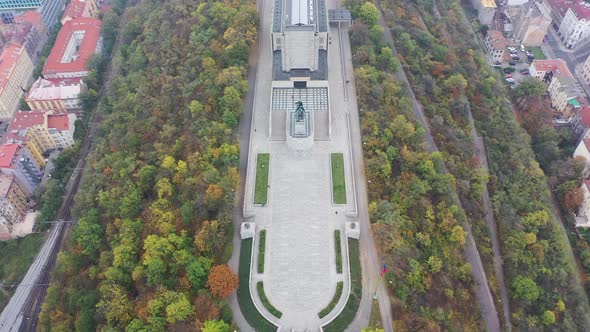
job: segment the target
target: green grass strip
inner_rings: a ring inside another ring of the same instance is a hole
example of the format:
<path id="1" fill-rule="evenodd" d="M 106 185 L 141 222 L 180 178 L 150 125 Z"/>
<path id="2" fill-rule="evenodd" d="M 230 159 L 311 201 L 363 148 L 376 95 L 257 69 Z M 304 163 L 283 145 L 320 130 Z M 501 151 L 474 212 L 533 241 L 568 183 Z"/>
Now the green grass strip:
<path id="1" fill-rule="evenodd" d="M 264 266 L 265 246 L 265 240 L 266 230 L 261 230 L 260 233 L 259 240 L 258 261 L 258 273 L 263 273 L 264 271 Z"/>
<path id="2" fill-rule="evenodd" d="M 263 205 L 267 203 L 268 185 L 269 163 L 269 158 L 271 156 L 267 153 L 261 153 L 257 155 L 257 163 L 256 176 L 254 204 L 263 204 Z"/>
<path id="3" fill-rule="evenodd" d="M 275 332 L 277 327 L 264 318 L 256 308 L 251 298 L 249 284 L 249 278 L 251 263 L 251 258 L 253 243 L 252 239 L 246 239 L 241 242 L 240 263 L 238 272 L 239 278 L 239 286 L 237 294 L 240 308 L 242 313 L 249 324 L 255 331 L 268 332 Z"/>
<path id="4" fill-rule="evenodd" d="M 336 261 L 336 265 L 337 273 L 342 273 L 342 258 L 341 247 L 340 230 L 335 230 L 334 233 L 335 249 Z"/>
<path id="5" fill-rule="evenodd" d="M 323 309 L 318 314 L 319 318 L 322 318 L 329 314 L 334 308 L 338 302 L 342 294 L 343 288 L 343 281 L 338 281 L 336 291 L 330 303 Z"/>
<path id="6" fill-rule="evenodd" d="M 346 204 L 346 196 L 345 177 L 344 170 L 343 153 L 331 153 L 331 160 L 332 182 L 333 188 L 332 192 L 333 196 L 333 202 L 336 204 Z"/>
<path id="7" fill-rule="evenodd" d="M 323 330 L 326 332 L 337 332 L 344 331 L 351 323 L 355 317 L 359 307 L 362 294 L 362 278 L 359 253 L 359 244 L 358 240 L 349 238 L 348 241 L 350 267 L 351 287 L 351 291 L 345 307 L 338 317 L 329 324 L 325 326 Z"/>
<path id="8" fill-rule="evenodd" d="M 265 308 L 274 316 L 278 318 L 282 318 L 282 313 L 271 304 L 266 296 L 264 290 L 263 283 L 264 282 L 260 281 L 257 284 L 257 288 L 258 294 Z"/>
<path id="9" fill-rule="evenodd" d="M 543 59 L 547 59 L 545 55 L 540 47 L 531 47 L 530 50 L 533 54 L 536 60 L 537 59 L 541 60 Z"/>

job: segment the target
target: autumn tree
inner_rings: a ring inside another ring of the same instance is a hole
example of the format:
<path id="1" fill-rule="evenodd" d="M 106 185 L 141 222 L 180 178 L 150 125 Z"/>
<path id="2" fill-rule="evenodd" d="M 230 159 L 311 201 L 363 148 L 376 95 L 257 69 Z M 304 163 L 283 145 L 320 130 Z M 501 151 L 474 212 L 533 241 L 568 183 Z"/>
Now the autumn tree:
<path id="1" fill-rule="evenodd" d="M 202 329 L 203 332 L 227 332 L 231 331 L 231 329 L 229 325 L 223 321 L 222 321 L 209 320 L 204 322 L 204 325 Z"/>
<path id="2" fill-rule="evenodd" d="M 236 274 L 226 265 L 217 265 L 212 268 L 209 275 L 208 279 L 207 284 L 212 294 L 219 297 L 224 298 L 228 297 L 231 293 L 235 291 L 238 285 L 238 278 Z"/>

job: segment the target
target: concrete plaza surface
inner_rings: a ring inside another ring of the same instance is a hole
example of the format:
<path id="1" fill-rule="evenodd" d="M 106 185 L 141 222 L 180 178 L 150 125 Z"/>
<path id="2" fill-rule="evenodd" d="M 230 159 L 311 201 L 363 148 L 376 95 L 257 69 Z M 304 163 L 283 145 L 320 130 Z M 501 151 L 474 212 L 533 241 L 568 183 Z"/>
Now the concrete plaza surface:
<path id="1" fill-rule="evenodd" d="M 254 242 L 250 289 L 253 300 L 261 313 L 284 331 L 297 330 L 318 331 L 321 326 L 335 317 L 346 303 L 349 291 L 348 257 L 344 227 L 346 221 L 356 221 L 356 205 L 351 164 L 346 99 L 344 95 L 344 77 L 342 71 L 338 27 L 330 27 L 331 41 L 328 52 L 329 84 L 329 98 L 331 133 L 329 139 L 316 140 L 312 148 L 302 152 L 293 151 L 288 148 L 284 136 L 274 132 L 270 135 L 272 124 L 270 120 L 272 89 L 272 55 L 269 35 L 272 17 L 272 2 L 267 0 L 262 5 L 259 61 L 253 105 L 253 113 L 244 201 L 244 217 L 249 221 L 255 222 L 257 231 L 266 229 L 265 267 L 262 274 L 257 274 L 258 235 Z M 347 205 L 332 205 L 330 153 L 343 153 L 345 173 Z M 269 191 L 267 204 L 261 206 L 253 204 L 256 164 L 256 156 L 260 153 L 270 153 Z M 264 289 L 270 303 L 284 314 L 280 319 L 273 318 L 260 301 L 256 287 L 258 281 L 264 281 Z M 338 281 L 344 281 L 343 293 L 336 307 L 325 317 L 321 319 L 317 315 L 332 299 Z M 341 230 L 343 274 L 336 273 L 334 235 L 336 229 Z M 323 121 L 315 124 L 321 126 L 327 125 Z"/>

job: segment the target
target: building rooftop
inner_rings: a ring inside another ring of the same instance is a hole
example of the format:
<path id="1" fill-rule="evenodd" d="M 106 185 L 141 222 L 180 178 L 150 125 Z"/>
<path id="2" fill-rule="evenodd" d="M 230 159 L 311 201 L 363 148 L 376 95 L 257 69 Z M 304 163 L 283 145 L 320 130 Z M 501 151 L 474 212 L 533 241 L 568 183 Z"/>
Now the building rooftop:
<path id="1" fill-rule="evenodd" d="M 31 87 L 26 97 L 26 101 L 73 99 L 78 98 L 79 94 L 82 92 L 84 83 L 78 76 L 77 78 L 68 78 L 50 79 L 38 78 Z"/>
<path id="2" fill-rule="evenodd" d="M 77 0 L 74 0 L 70 1 L 65 10 L 61 20 L 62 24 L 64 24 L 69 20 L 83 17 L 83 14 L 86 4 L 85 2 Z"/>
<path id="3" fill-rule="evenodd" d="M 489 30 L 487 33 L 489 38 L 490 38 L 492 45 L 496 50 L 503 50 L 508 44 L 506 39 L 504 36 L 501 31 L 495 30 Z"/>
<path id="4" fill-rule="evenodd" d="M 42 17 L 40 13 L 36 11 L 27 11 L 19 15 L 14 18 L 14 23 L 27 23 L 36 26 L 42 23 Z"/>
<path id="5" fill-rule="evenodd" d="M 86 71 L 86 61 L 95 53 L 100 36 L 101 20 L 93 18 L 80 18 L 67 21 L 59 32 L 55 43 L 53 49 L 48 57 L 42 72 L 44 76 L 48 74 L 54 74 L 64 72 L 73 72 Z"/>
<path id="6" fill-rule="evenodd" d="M 571 9 L 578 19 L 590 19 L 590 4 L 583 1 L 554 0 L 547 0 L 550 6 L 562 16 L 560 17 L 564 17 L 568 9 Z"/>
<path id="7" fill-rule="evenodd" d="M 24 48 L 16 44 L 11 43 L 6 45 L 0 56 L 0 93 L 2 93 L 10 80 L 13 72 L 19 60 L 24 52 Z"/>
<path id="8" fill-rule="evenodd" d="M 327 32 L 327 13 L 326 0 L 274 0 L 273 27 L 273 32 L 278 32 L 283 31 L 285 27 L 289 26 L 292 27 L 314 26 L 317 32 Z"/>
<path id="9" fill-rule="evenodd" d="M 27 129 L 33 126 L 38 125 L 42 125 L 44 122 L 44 112 L 24 111 L 18 111 L 14 116 L 7 129 L 2 141 L 6 143 L 10 143 L 18 141 L 26 141 L 25 137 Z"/>
<path id="10" fill-rule="evenodd" d="M 51 114 L 47 116 L 47 128 L 55 129 L 61 131 L 70 129 L 69 128 L 69 121 L 68 114 Z"/>
<path id="11" fill-rule="evenodd" d="M 485 8 L 497 8 L 497 6 L 494 0 L 481 0 L 482 6 Z"/>
<path id="12" fill-rule="evenodd" d="M 0 168 L 10 168 L 15 155 L 16 155 L 18 150 L 21 147 L 17 144 L 2 144 L 4 145 L 0 145 Z"/>
<path id="13" fill-rule="evenodd" d="M 4 173 L 0 173 L 0 198 L 4 198 L 6 197 L 15 178 L 14 175 L 9 175 Z"/>
<path id="14" fill-rule="evenodd" d="M 561 59 L 549 59 L 547 60 L 533 60 L 532 64 L 536 71 L 544 71 L 542 72 L 551 71 L 554 77 L 558 77 L 563 78 L 567 77 L 574 78 L 570 71 L 565 61 Z"/>
<path id="15" fill-rule="evenodd" d="M 582 124 L 586 127 L 590 128 L 590 107 L 586 107 L 579 111 Z"/>

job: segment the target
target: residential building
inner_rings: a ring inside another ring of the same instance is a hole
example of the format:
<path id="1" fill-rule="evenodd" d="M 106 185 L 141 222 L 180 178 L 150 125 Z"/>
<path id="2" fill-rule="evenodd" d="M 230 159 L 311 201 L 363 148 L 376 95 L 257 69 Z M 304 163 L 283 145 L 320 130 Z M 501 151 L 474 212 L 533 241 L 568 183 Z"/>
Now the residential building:
<path id="1" fill-rule="evenodd" d="M 9 234 L 11 233 L 13 225 L 23 222 L 28 209 L 27 195 L 22 185 L 15 176 L 1 173 L 0 174 L 0 236 L 2 240 L 10 238 Z"/>
<path id="2" fill-rule="evenodd" d="M 23 11 L 34 10 L 38 11 L 41 14 L 43 21 L 48 28 L 51 28 L 56 22 L 57 24 L 58 14 L 64 9 L 65 0 L 0 0 L 0 17 L 4 23 L 12 23 L 16 17 Z"/>
<path id="3" fill-rule="evenodd" d="M 580 188 L 582 192 L 583 196 L 583 200 L 578 211 L 575 221 L 576 227 L 581 227 L 585 228 L 590 227 L 590 190 L 589 188 L 590 184 L 590 180 L 585 180 L 582 184 Z"/>
<path id="4" fill-rule="evenodd" d="M 557 111 L 561 112 L 565 111 L 569 104 L 573 104 L 575 106 L 578 102 L 577 97 L 583 94 L 581 87 L 579 86 L 579 82 L 572 76 L 564 76 L 554 76 L 549 85 L 548 90 L 552 105 Z"/>
<path id="5" fill-rule="evenodd" d="M 58 34 L 56 41 L 52 50 L 48 57 L 42 72 L 44 78 L 60 78 L 83 77 L 88 75 L 88 70 L 86 66 L 87 61 L 94 53 L 100 53 L 102 49 L 102 37 L 100 36 L 101 20 L 93 18 L 80 18 L 70 20 L 65 23 Z"/>
<path id="6" fill-rule="evenodd" d="M 490 62 L 494 63 L 498 61 L 503 61 L 508 43 L 502 33 L 502 32 L 495 30 L 489 30 L 484 41 L 484 44 L 487 51 Z"/>
<path id="7" fill-rule="evenodd" d="M 583 107 L 579 112 L 575 113 L 571 121 L 572 129 L 579 141 L 585 138 L 588 138 L 590 131 L 590 107 Z"/>
<path id="8" fill-rule="evenodd" d="M 590 85 L 590 54 L 587 59 L 586 59 L 584 63 L 581 67 L 581 72 L 578 72 L 579 76 L 581 76 L 585 83 Z"/>
<path id="9" fill-rule="evenodd" d="M 10 43 L 5 47 L 0 56 L 0 118 L 10 118 L 16 110 L 27 85 L 31 79 L 34 67 L 30 58 L 24 48 L 19 45 Z"/>
<path id="10" fill-rule="evenodd" d="M 44 121 L 43 125 L 32 126 L 27 131 L 28 144 L 32 145 L 37 150 L 44 154 L 59 149 L 63 149 L 73 145 L 74 143 L 74 137 L 76 115 L 71 113 L 67 114 L 51 114 L 45 113 Z"/>
<path id="11" fill-rule="evenodd" d="M 61 20 L 62 25 L 69 21 L 73 19 L 85 17 L 94 17 L 98 11 L 99 7 L 98 1 L 94 0 L 73 0 L 67 5 Z"/>
<path id="12" fill-rule="evenodd" d="M 75 111 L 80 109 L 80 94 L 86 90 L 86 86 L 80 77 L 68 78 L 46 79 L 40 77 L 32 85 L 25 99 L 32 111 L 45 111 L 62 112 Z"/>
<path id="13" fill-rule="evenodd" d="M 13 23 L 7 24 L 0 24 L 0 33 L 3 37 L 6 43 L 11 42 L 18 45 L 22 45 L 31 59 L 34 63 L 37 61 L 39 54 L 47 39 L 47 29 L 41 18 L 41 16 L 38 12 L 32 11 L 27 11 L 15 18 Z"/>
<path id="14" fill-rule="evenodd" d="M 573 48 L 582 40 L 590 36 L 590 4 L 586 2 L 582 1 L 554 0 L 545 0 L 547 4 L 551 9 L 551 17 L 557 28 L 558 35 L 566 48 Z"/>
<path id="15" fill-rule="evenodd" d="M 516 10 L 512 11 L 513 15 L 511 18 L 514 28 L 514 37 L 523 45 L 529 47 L 534 47 L 541 46 L 549 28 L 551 24 L 551 18 L 543 14 L 538 8 L 535 2 L 531 0 L 523 4 L 516 6 Z"/>
<path id="16" fill-rule="evenodd" d="M 29 153 L 27 149 L 25 149 L 19 144 L 4 144 L 0 146 L 0 171 L 5 174 L 12 175 L 18 178 L 23 187 L 29 195 L 31 194 L 41 181 L 43 173 L 41 167 Z"/>
<path id="17" fill-rule="evenodd" d="M 496 11 L 497 6 L 495 0 L 470 0 L 474 8 L 478 13 L 478 18 L 481 24 L 487 25 L 491 25 L 493 21 Z"/>

